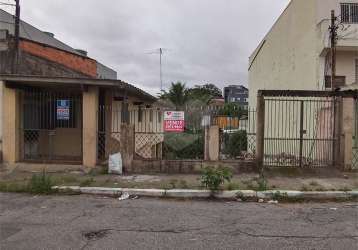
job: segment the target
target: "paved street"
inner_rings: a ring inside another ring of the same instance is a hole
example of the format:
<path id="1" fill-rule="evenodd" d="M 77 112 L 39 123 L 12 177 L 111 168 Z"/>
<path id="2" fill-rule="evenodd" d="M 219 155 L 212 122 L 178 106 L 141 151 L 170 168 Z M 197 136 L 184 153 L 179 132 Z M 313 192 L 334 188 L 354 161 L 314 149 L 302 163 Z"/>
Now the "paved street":
<path id="1" fill-rule="evenodd" d="M 117 199 L 88 196 L 34 196 L 19 194 L 6 194 L 0 193 L 0 249 L 125 249 L 358 249 L 358 203 L 284 204 L 276 205 L 253 203 L 198 201 L 182 201 L 147 199 L 143 199 L 119 201 Z"/>

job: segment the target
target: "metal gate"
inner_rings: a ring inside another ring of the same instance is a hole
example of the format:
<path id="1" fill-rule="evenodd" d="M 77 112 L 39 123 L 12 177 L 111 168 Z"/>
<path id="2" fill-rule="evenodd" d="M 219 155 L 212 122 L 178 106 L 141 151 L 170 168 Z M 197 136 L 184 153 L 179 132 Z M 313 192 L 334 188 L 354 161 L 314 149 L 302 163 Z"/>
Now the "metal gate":
<path id="1" fill-rule="evenodd" d="M 218 126 L 220 131 L 220 144 L 219 148 L 221 160 L 255 160 L 256 136 L 256 132 L 255 128 L 256 124 L 256 110 L 249 108 L 245 109 L 241 109 L 235 110 L 230 114 L 213 114 L 212 120 L 214 125 Z"/>
<path id="2" fill-rule="evenodd" d="M 21 133 L 20 141 L 21 157 L 23 161 L 58 162 L 82 163 L 82 93 L 73 93 L 57 92 L 38 89 L 34 90 L 25 90 L 21 92 L 21 101 L 22 105 L 21 116 Z"/>
<path id="3" fill-rule="evenodd" d="M 265 98 L 265 127 L 264 164 L 268 166 L 302 167 L 303 168 L 332 166 L 335 161 L 335 148 L 337 144 L 337 138 L 335 137 L 336 125 L 335 120 L 337 109 L 338 100 L 333 97 L 306 97 L 304 98 L 290 97 L 284 98 Z"/>

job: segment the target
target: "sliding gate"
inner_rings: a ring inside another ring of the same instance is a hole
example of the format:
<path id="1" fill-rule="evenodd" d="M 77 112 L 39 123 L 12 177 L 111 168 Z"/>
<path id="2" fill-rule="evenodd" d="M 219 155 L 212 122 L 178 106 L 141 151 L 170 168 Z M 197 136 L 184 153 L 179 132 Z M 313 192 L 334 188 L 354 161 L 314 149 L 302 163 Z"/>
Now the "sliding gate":
<path id="1" fill-rule="evenodd" d="M 20 141 L 21 157 L 23 161 L 56 162 L 82 163 L 82 94 L 74 92 L 68 93 L 50 91 L 39 89 L 35 90 L 27 90 L 21 92 L 21 112 Z"/>
<path id="2" fill-rule="evenodd" d="M 335 120 L 338 102 L 337 98 L 331 97 L 306 97 L 302 98 L 294 97 L 265 97 L 265 129 L 264 162 L 266 166 L 280 166 L 309 168 L 314 167 L 325 167 L 334 165 L 335 159 L 335 149 L 338 145 L 335 136 L 336 127 Z"/>

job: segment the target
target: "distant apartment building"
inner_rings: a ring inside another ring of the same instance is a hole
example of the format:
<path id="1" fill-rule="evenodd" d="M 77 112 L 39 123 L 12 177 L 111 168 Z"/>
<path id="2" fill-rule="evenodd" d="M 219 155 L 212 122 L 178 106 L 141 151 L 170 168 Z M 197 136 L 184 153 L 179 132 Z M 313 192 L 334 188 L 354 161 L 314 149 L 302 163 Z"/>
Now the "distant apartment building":
<path id="1" fill-rule="evenodd" d="M 338 32 L 336 71 L 335 88 L 352 88 L 358 81 L 358 0 L 291 0 L 288 6 L 249 58 L 249 87 L 250 93 L 249 102 L 250 106 L 256 106 L 256 97 L 258 89 L 297 90 L 324 90 L 330 88 L 331 67 L 330 52 L 330 34 L 329 30 L 331 14 L 331 10 L 335 10 L 335 14 L 341 24 Z"/>
<path id="2" fill-rule="evenodd" d="M 241 106 L 243 106 L 247 107 L 248 105 L 249 92 L 248 88 L 245 87 L 241 85 L 230 85 L 224 88 L 224 98 L 226 103 L 235 103 Z"/>

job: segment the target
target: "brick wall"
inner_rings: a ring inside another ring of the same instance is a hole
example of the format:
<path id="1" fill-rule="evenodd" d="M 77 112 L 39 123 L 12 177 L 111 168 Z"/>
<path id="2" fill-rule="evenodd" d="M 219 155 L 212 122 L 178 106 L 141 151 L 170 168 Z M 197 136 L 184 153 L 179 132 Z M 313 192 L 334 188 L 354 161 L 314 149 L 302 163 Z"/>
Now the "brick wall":
<path id="1" fill-rule="evenodd" d="M 55 62 L 21 51 L 19 58 L 18 72 L 22 75 L 34 75 L 41 76 L 60 77 L 81 78 L 85 78 L 90 77 L 85 74 L 69 68 L 65 66 Z"/>
<path id="2" fill-rule="evenodd" d="M 60 50 L 29 41 L 22 40 L 20 43 L 20 49 L 23 51 L 36 56 L 46 59 L 50 61 L 55 62 L 71 69 L 77 71 L 86 75 L 90 77 L 96 78 L 97 74 L 97 66 L 95 60 L 83 57 Z"/>

